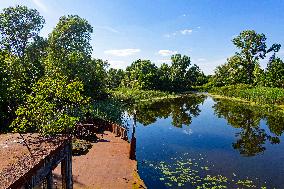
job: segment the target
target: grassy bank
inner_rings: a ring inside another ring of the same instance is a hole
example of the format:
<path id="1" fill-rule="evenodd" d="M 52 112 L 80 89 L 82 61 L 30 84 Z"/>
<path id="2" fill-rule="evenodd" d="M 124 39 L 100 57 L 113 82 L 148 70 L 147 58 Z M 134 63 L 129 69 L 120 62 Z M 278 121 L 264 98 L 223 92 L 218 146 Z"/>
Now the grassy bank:
<path id="1" fill-rule="evenodd" d="M 239 100 L 257 104 L 262 105 L 275 105 L 284 108 L 284 89 L 278 88 L 261 87 L 259 86 L 255 87 L 248 85 L 241 84 L 239 85 L 235 85 L 219 87 L 216 87 L 209 90 L 209 93 L 215 96 L 220 98 L 220 96 L 222 96 L 232 98 L 236 100 Z"/>
<path id="2" fill-rule="evenodd" d="M 156 99 L 171 98 L 175 97 L 178 95 L 167 93 L 169 92 L 165 92 L 154 90 L 142 90 L 138 89 L 122 88 L 118 88 L 118 89 L 110 91 L 112 97 L 121 101 L 130 102 L 136 102 L 150 100 Z"/>

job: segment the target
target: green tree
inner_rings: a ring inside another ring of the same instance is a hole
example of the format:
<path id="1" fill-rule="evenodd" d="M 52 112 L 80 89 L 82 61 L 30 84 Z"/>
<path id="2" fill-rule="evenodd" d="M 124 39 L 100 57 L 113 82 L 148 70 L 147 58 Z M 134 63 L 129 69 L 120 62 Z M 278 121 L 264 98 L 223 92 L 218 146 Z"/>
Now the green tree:
<path id="1" fill-rule="evenodd" d="M 214 86 L 220 86 L 233 85 L 241 83 L 246 83 L 246 72 L 242 64 L 242 59 L 239 55 L 235 55 L 229 58 L 228 58 L 226 63 L 217 67 L 215 70 L 215 73 L 212 79 Z"/>
<path id="2" fill-rule="evenodd" d="M 86 91 L 86 95 L 91 97 L 94 99 L 104 98 L 106 94 L 108 76 L 107 69 L 109 66 L 108 62 L 101 59 L 92 59 L 91 61 L 87 63 L 86 67 L 85 74 L 81 79 L 82 79 L 85 87 L 84 87 Z"/>
<path id="3" fill-rule="evenodd" d="M 190 67 L 186 74 L 187 86 L 188 90 L 189 89 L 193 86 L 200 86 L 208 82 L 208 80 L 204 73 L 201 70 L 195 63 L 194 65 Z"/>
<path id="4" fill-rule="evenodd" d="M 176 55 L 172 55 L 171 60 L 172 61 L 170 78 L 172 85 L 172 91 L 183 91 L 187 89 L 188 80 L 186 79 L 186 75 L 190 65 L 191 64 L 190 57 L 186 56 L 187 55 L 182 56 L 181 54 L 174 54 Z"/>
<path id="5" fill-rule="evenodd" d="M 156 89 L 157 84 L 156 84 L 158 76 L 157 75 L 158 68 L 149 60 L 143 60 L 139 59 L 139 60 L 134 61 L 131 65 L 126 68 L 126 75 L 124 81 L 124 85 L 125 85 L 132 88 L 146 89 L 147 90 Z"/>
<path id="6" fill-rule="evenodd" d="M 59 73 L 57 73 L 52 77 L 44 77 L 37 82 L 32 89 L 32 94 L 27 95 L 27 99 L 25 103 L 18 108 L 16 112 L 17 118 L 13 122 L 11 126 L 17 132 L 40 132 L 44 134 L 51 134 L 64 132 L 68 131 L 72 131 L 72 128 L 74 128 L 75 124 L 83 118 L 87 110 L 86 108 L 89 101 L 90 100 L 82 95 L 83 90 L 83 86 L 82 82 L 78 81 L 69 82 L 67 77 L 63 76 Z"/>
<path id="7" fill-rule="evenodd" d="M 159 76 L 158 83 L 159 81 L 158 85 L 159 87 L 157 88 L 163 91 L 170 91 L 172 87 L 171 85 L 171 81 L 170 77 L 171 73 L 171 69 L 169 65 L 165 63 L 161 64 L 161 65 L 158 70 L 158 78 Z"/>
<path id="8" fill-rule="evenodd" d="M 92 26 L 88 22 L 88 21 L 76 15 L 70 15 L 68 16 L 64 16 L 59 19 L 59 22 L 52 32 L 49 36 L 48 41 L 49 46 L 48 51 L 48 59 L 46 69 L 47 74 L 52 75 L 54 71 L 59 70 L 65 75 L 67 76 L 69 81 L 74 81 L 72 80 L 78 79 L 83 82 L 84 86 L 84 93 L 89 96 L 96 97 L 103 93 L 106 86 L 106 68 L 108 65 L 108 63 L 99 59 L 92 60 L 91 57 L 92 48 L 90 42 L 91 38 L 90 36 L 93 31 Z"/>
<path id="9" fill-rule="evenodd" d="M 41 48 L 35 47 L 39 42 L 41 38 L 38 37 L 38 33 L 43 26 L 44 20 L 35 9 L 29 9 L 24 6 L 16 6 L 3 9 L 3 11 L 0 15 L 0 52 L 0 59 L 1 67 L 0 72 L 1 78 L 0 103 L 1 111 L 0 124 L 7 126 L 14 117 L 14 113 L 17 107 L 24 101 L 25 97 L 31 90 L 32 83 L 38 80 L 42 75 L 43 71 L 42 62 L 38 61 L 41 55 L 38 53 Z"/>
<path id="10" fill-rule="evenodd" d="M 248 30 L 241 32 L 237 37 L 232 40 L 234 45 L 239 49 L 240 49 L 240 52 L 236 53 L 237 55 L 241 57 L 242 60 L 240 65 L 242 65 L 246 71 L 247 77 L 247 84 L 253 84 L 253 78 L 254 80 L 253 74 L 255 67 L 256 64 L 258 63 L 259 59 L 264 59 L 268 53 L 273 52 L 278 52 L 281 46 L 280 44 L 274 44 L 269 48 L 267 48 L 266 41 L 267 37 L 263 34 L 259 34 L 257 33 L 253 30 Z"/>
<path id="11" fill-rule="evenodd" d="M 39 31 L 41 30 L 45 21 L 38 11 L 34 9 L 29 9 L 25 6 L 16 6 L 14 7 L 4 8 L 2 13 L 0 13 L 0 24 L 1 40 L 0 45 L 1 43 L 1 48 L 7 50 L 21 58 L 23 57 L 26 51 L 28 45 L 31 40 L 38 36 Z"/>
<path id="12" fill-rule="evenodd" d="M 121 83 L 125 76 L 125 72 L 121 69 L 118 69 L 110 68 L 107 73 L 107 84 L 109 89 L 111 89 L 118 88 L 121 84 Z"/>
<path id="13" fill-rule="evenodd" d="M 284 88 L 284 63 L 280 58 L 276 58 L 274 59 L 273 59 L 268 63 L 267 68 L 265 72 L 264 85 L 270 87 L 275 87 Z"/>

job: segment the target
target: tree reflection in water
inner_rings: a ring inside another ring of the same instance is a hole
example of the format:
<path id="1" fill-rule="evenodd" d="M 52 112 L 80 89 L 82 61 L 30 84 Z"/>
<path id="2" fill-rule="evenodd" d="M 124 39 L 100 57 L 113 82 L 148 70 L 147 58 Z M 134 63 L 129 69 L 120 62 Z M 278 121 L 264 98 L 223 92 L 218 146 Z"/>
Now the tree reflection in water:
<path id="1" fill-rule="evenodd" d="M 170 116 L 172 117 L 172 125 L 176 127 L 182 127 L 182 125 L 190 125 L 193 117 L 199 116 L 200 111 L 199 106 L 205 99 L 205 95 L 188 95 L 190 96 L 185 96 L 178 98 L 173 98 L 165 99 L 161 101 L 151 102 L 153 101 L 146 101 L 138 103 L 132 106 L 128 112 L 132 112 L 135 108 L 137 112 L 137 121 L 145 126 L 146 126 L 155 122 L 159 119 L 163 118 L 164 119 Z"/>
<path id="2" fill-rule="evenodd" d="M 265 144 L 268 140 L 271 144 L 275 144 L 280 143 L 279 135 L 280 137 L 284 130 L 284 114 L 272 107 L 260 107 L 252 106 L 242 103 L 235 102 L 235 101 L 215 99 L 216 103 L 213 107 L 216 115 L 219 117 L 222 117 L 226 119 L 230 125 L 236 128 L 240 128 L 242 130 L 238 133 L 236 133 L 237 141 L 232 144 L 233 148 L 239 150 L 240 154 L 247 156 L 254 156 L 261 153 L 265 152 Z M 270 133 L 261 128 L 260 127 L 260 120 L 265 120 L 268 127 L 269 127 Z"/>

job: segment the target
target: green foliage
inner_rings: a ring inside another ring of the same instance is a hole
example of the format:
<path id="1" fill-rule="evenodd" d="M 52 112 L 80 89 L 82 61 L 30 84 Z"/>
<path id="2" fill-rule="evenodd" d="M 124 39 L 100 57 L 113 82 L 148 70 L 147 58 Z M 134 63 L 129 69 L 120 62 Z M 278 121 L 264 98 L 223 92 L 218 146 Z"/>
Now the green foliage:
<path id="1" fill-rule="evenodd" d="M 6 51 L 0 51 L 0 76 L 1 74 L 0 83 L 0 103 L 1 111 L 0 109 L 1 114 L 0 121 L 1 125 L 5 126 L 10 123 L 10 121 L 15 117 L 14 113 L 20 103 L 21 104 L 24 100 L 27 92 L 30 87 L 30 83 L 25 82 L 29 79 L 26 71 L 26 67 L 21 63 L 20 59 Z"/>
<path id="2" fill-rule="evenodd" d="M 195 86 L 202 85 L 207 82 L 207 78 L 197 65 L 190 66 L 191 64 L 190 57 L 185 55 L 177 54 L 171 57 L 172 64 L 170 65 L 164 63 L 158 68 L 152 63 L 148 60 L 138 60 L 132 63 L 132 65 L 126 68 L 125 77 L 122 81 L 123 86 L 131 88 L 135 88 L 145 90 L 158 90 L 172 92 L 183 92 L 191 89 Z"/>
<path id="3" fill-rule="evenodd" d="M 119 87 L 120 86 L 122 81 L 125 77 L 125 73 L 122 69 L 118 69 L 110 68 L 107 73 L 107 85 L 109 89 L 114 89 Z"/>
<path id="4" fill-rule="evenodd" d="M 42 16 L 40 16 L 38 11 L 34 9 L 29 9 L 25 6 L 16 6 L 14 7 L 4 8 L 2 13 L 0 13 L 0 30 L 1 36 L 0 40 L 1 48 L 7 50 L 12 53 L 15 54 L 19 57 L 23 57 L 26 51 L 27 46 L 30 40 L 36 37 L 38 33 L 42 28 L 45 21 Z"/>
<path id="5" fill-rule="evenodd" d="M 242 32 L 237 36 L 237 37 L 232 40 L 234 45 L 239 49 L 240 49 L 240 53 L 235 53 L 242 58 L 241 64 L 246 72 L 246 76 L 247 82 L 245 83 L 252 84 L 253 84 L 253 72 L 255 68 L 255 66 L 258 62 L 259 59 L 264 59 L 266 55 L 270 52 L 278 52 L 280 49 L 281 45 L 279 44 L 274 44 L 269 48 L 267 48 L 266 41 L 266 36 L 263 34 L 259 34 L 257 33 L 253 30 L 246 30 Z"/>
<path id="6" fill-rule="evenodd" d="M 20 106 L 16 112 L 17 118 L 13 121 L 12 126 L 16 132 L 40 132 L 44 134 L 48 134 L 72 131 L 75 125 L 85 114 L 87 109 L 86 109 L 89 99 L 81 95 L 83 91 L 83 84 L 79 81 L 68 82 L 67 77 L 58 74 L 52 78 L 50 77 L 44 77 L 38 81 L 32 89 L 32 93 L 27 96 L 27 100 L 24 104 Z"/>
<path id="7" fill-rule="evenodd" d="M 125 80 L 124 81 L 124 86 L 131 88 L 136 88 L 140 89 L 147 90 L 155 89 L 157 85 L 156 83 L 157 81 L 157 70 L 158 68 L 149 60 L 143 60 L 139 59 L 139 60 L 134 61 L 131 65 L 126 68 Z"/>
<path id="8" fill-rule="evenodd" d="M 38 33 L 43 26 L 44 20 L 35 9 L 29 9 L 24 6 L 16 6 L 3 9 L 3 11 L 0 15 L 0 47 L 1 45 L 0 54 L 0 77 L 0 108 L 1 106 L 0 115 L 0 124 L 4 126 L 8 125 L 15 116 L 15 111 L 19 105 L 23 103 L 25 97 L 31 90 L 32 84 L 38 80 L 43 74 L 42 60 L 43 52 L 46 46 L 42 38 L 38 37 Z"/>
<path id="9" fill-rule="evenodd" d="M 170 69 L 171 69 L 170 79 L 171 81 L 171 90 L 174 91 L 184 91 L 188 89 L 188 87 L 187 89 L 189 83 L 187 82 L 189 81 L 187 76 L 189 67 L 191 63 L 190 58 L 190 57 L 184 55 L 184 56 L 179 55 L 181 54 L 176 54 L 171 57 L 172 64 Z"/>
<path id="10" fill-rule="evenodd" d="M 111 91 L 111 95 L 116 99 L 127 102 L 133 102 L 137 101 L 146 100 L 157 98 L 161 98 L 174 96 L 168 93 L 155 90 L 146 90 L 132 89 L 124 87 L 123 87 L 115 90 Z"/>
<path id="11" fill-rule="evenodd" d="M 240 84 L 240 83 L 245 84 L 261 85 L 274 87 L 278 87 L 282 85 L 282 73 L 283 67 L 279 58 L 275 58 L 275 53 L 279 51 L 281 46 L 280 44 L 274 44 L 269 48 L 267 47 L 266 42 L 266 38 L 264 34 L 259 34 L 252 30 L 246 30 L 241 32 L 237 37 L 233 39 L 233 44 L 241 51 L 235 53 L 235 55 L 228 59 L 226 63 L 216 68 L 215 73 L 210 82 L 211 82 L 213 86 L 218 87 L 222 86 Z M 267 67 L 266 71 L 262 70 L 259 65 L 259 60 L 265 58 L 270 52 L 273 52 Z M 272 82 L 276 82 L 278 84 L 273 85 Z"/>
<path id="12" fill-rule="evenodd" d="M 50 53 L 54 56 L 54 59 L 60 62 L 59 60 L 63 61 L 70 54 L 77 52 L 81 53 L 85 55 L 90 55 L 92 50 L 90 43 L 91 38 L 90 35 L 93 31 L 92 26 L 84 19 L 76 15 L 69 15 L 60 17 L 59 21 L 55 28 L 49 36 Z"/>
<path id="13" fill-rule="evenodd" d="M 279 58 L 274 58 L 276 59 L 271 60 L 268 64 L 267 68 L 261 81 L 263 85 L 270 87 L 275 87 L 284 88 L 284 65 L 283 61 Z"/>
<path id="14" fill-rule="evenodd" d="M 21 6 L 5 8 L 0 15 L 1 48 L 0 53 L 0 87 L 0 105 L 1 109 L 0 114 L 0 124 L 6 126 L 13 122 L 12 126 L 15 131 L 27 132 L 28 131 L 35 131 L 47 134 L 57 133 L 73 127 L 79 121 L 83 119 L 86 112 L 86 106 L 90 96 L 94 99 L 105 97 L 105 93 L 108 62 L 98 59 L 91 59 L 90 33 L 92 32 L 92 27 L 86 20 L 75 15 L 65 16 L 61 17 L 57 25 L 49 36 L 47 40 L 38 36 L 38 33 L 43 26 L 44 20 L 36 10 Z"/>
<path id="15" fill-rule="evenodd" d="M 215 86 L 221 86 L 232 85 L 240 83 L 247 83 L 246 78 L 246 74 L 244 68 L 242 64 L 242 59 L 240 56 L 236 55 L 232 56 L 233 57 L 228 58 L 226 63 L 217 67 L 215 71 L 215 75 L 213 76 L 212 81 L 213 82 Z"/>
<path id="16" fill-rule="evenodd" d="M 67 16 L 64 16 L 59 19 L 59 22 L 52 32 L 49 36 L 48 41 L 49 46 L 48 51 L 48 60 L 46 63 L 46 73 L 49 75 L 53 75 L 53 72 L 59 70 L 65 75 L 67 76 L 70 81 L 77 79 L 83 82 L 84 86 L 85 95 L 95 98 L 98 98 L 105 93 L 104 91 L 106 87 L 106 76 L 107 78 L 106 68 L 108 67 L 108 63 L 100 59 L 91 59 L 91 55 L 92 49 L 90 42 L 91 39 L 90 36 L 93 30 L 91 25 L 84 19 L 76 15 L 71 15 Z"/>

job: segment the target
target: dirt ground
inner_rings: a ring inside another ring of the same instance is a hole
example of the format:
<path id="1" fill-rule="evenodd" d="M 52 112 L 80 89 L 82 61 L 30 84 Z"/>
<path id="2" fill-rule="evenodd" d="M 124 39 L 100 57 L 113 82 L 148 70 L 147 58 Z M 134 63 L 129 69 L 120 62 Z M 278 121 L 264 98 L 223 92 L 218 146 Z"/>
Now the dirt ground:
<path id="1" fill-rule="evenodd" d="M 73 156 L 72 166 L 74 186 L 75 189 L 87 188 L 92 189 L 115 189 L 146 188 L 144 184 L 140 179 L 137 173 L 137 162 L 129 159 L 129 153 L 130 145 L 127 141 L 123 140 L 119 137 L 116 137 L 112 132 L 105 131 L 104 136 L 98 135 L 99 139 L 98 142 L 94 143 L 92 147 L 87 154 L 79 156 Z M 54 171 L 54 177 L 56 188 L 60 188 L 60 165 Z"/>
<path id="2" fill-rule="evenodd" d="M 24 178 L 23 176 L 26 174 L 54 150 L 58 148 L 65 141 L 65 137 L 43 137 L 37 134 L 28 134 L 8 133 L 6 134 L 0 134 L 0 189 L 9 188 L 12 184 L 16 182 L 20 184 L 20 178 Z"/>

